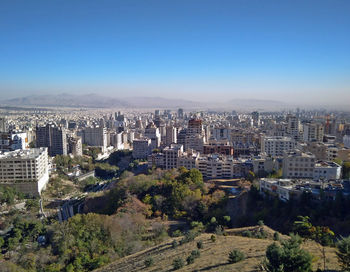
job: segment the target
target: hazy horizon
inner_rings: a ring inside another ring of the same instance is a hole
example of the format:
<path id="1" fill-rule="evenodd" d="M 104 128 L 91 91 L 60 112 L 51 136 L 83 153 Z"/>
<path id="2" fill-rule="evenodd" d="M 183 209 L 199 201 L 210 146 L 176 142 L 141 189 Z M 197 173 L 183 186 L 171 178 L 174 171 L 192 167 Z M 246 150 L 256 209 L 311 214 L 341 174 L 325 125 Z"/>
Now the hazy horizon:
<path id="1" fill-rule="evenodd" d="M 23 1 L 3 1 L 0 7 L 0 30 L 2 34 L 0 38 L 0 92 L 2 100 L 32 95 L 69 93 L 74 94 L 94 93 L 118 98 L 138 96 L 158 97 L 216 103 L 223 103 L 233 99 L 255 99 L 279 101 L 291 104 L 313 105 L 350 105 L 350 1 L 344 1 L 241 1 L 182 1 L 73 1 L 39 1 L 31 2 Z"/>

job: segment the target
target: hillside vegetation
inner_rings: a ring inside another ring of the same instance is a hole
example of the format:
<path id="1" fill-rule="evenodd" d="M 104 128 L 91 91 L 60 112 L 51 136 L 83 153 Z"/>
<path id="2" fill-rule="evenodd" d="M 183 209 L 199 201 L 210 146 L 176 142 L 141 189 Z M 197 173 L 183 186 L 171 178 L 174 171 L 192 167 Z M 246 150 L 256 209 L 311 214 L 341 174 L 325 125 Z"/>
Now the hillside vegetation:
<path id="1" fill-rule="evenodd" d="M 259 267 L 265 256 L 266 248 L 274 242 L 273 238 L 274 231 L 264 225 L 263 230 L 268 234 L 266 239 L 258 239 L 232 235 L 231 234 L 238 234 L 253 228 L 230 229 L 226 230 L 229 235 L 216 235 L 216 242 L 211 241 L 211 234 L 205 233 L 200 235 L 193 241 L 178 246 L 174 248 L 172 245 L 173 239 L 170 239 L 161 244 L 129 256 L 123 258 L 105 267 L 96 270 L 96 272 L 143 271 L 173 271 L 173 260 L 179 257 L 183 259 L 185 264 L 182 268 L 176 271 L 238 271 L 242 272 L 255 271 L 260 271 Z M 313 269 L 322 268 L 322 258 L 320 248 L 315 242 L 308 241 L 303 243 L 302 247 L 313 255 Z M 327 265 L 327 269 L 334 271 L 341 271 L 336 258 L 335 249 L 326 247 Z M 228 254 L 232 249 L 237 249 L 243 252 L 246 257 L 243 261 L 232 264 L 228 262 Z M 197 242 L 202 240 L 203 246 L 200 250 L 200 256 L 190 265 L 186 265 L 186 258 L 190 255 L 192 251 L 197 249 Z M 153 263 L 150 267 L 146 267 L 145 260 L 151 258 Z M 288 237 L 281 235 L 282 240 Z M 176 238 L 178 242 L 182 238 Z"/>

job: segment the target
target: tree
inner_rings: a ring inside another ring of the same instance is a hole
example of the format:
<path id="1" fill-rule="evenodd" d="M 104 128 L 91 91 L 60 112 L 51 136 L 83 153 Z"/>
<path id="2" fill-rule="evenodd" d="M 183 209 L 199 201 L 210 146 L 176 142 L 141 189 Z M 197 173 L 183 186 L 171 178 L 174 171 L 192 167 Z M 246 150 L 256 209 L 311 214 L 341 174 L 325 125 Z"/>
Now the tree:
<path id="1" fill-rule="evenodd" d="M 194 263 L 195 258 L 194 257 L 192 254 L 190 255 L 186 258 L 187 265 L 188 264 L 189 265 L 193 263 Z"/>
<path id="2" fill-rule="evenodd" d="M 269 246 L 266 251 L 266 259 L 264 265 L 265 269 L 270 272 L 296 272 L 294 271 L 303 272 L 312 272 L 312 256 L 306 251 L 300 248 L 301 242 L 300 237 L 296 235 L 292 235 L 290 239 L 282 242 L 282 246 L 274 243 Z"/>
<path id="3" fill-rule="evenodd" d="M 279 241 L 280 240 L 280 236 L 278 232 L 274 232 L 273 238 L 275 241 Z"/>
<path id="4" fill-rule="evenodd" d="M 341 267 L 344 271 L 350 271 L 350 236 L 346 237 L 347 238 L 341 237 L 343 238 L 336 243 L 337 250 L 336 254 Z"/>
<path id="5" fill-rule="evenodd" d="M 241 261 L 245 259 L 245 257 L 244 253 L 239 250 L 233 249 L 235 250 L 230 251 L 229 254 L 228 259 L 229 263 L 236 263 Z"/>
<path id="6" fill-rule="evenodd" d="M 184 262 L 182 258 L 178 257 L 174 259 L 173 264 L 173 269 L 176 270 L 177 270 L 183 267 L 184 266 Z"/>
<path id="7" fill-rule="evenodd" d="M 326 252 L 324 247 L 331 244 L 333 241 L 334 232 L 329 229 L 329 227 L 321 226 L 313 226 L 310 221 L 310 218 L 307 216 L 298 216 L 299 221 L 295 221 L 293 225 L 294 230 L 302 237 L 306 239 L 310 239 L 316 241 L 321 247 L 320 249 L 322 256 L 324 264 L 324 270 L 326 270 Z"/>
<path id="8" fill-rule="evenodd" d="M 154 263 L 154 261 L 152 257 L 150 256 L 151 257 L 147 257 L 144 262 L 145 266 L 148 267 L 152 266 Z"/>

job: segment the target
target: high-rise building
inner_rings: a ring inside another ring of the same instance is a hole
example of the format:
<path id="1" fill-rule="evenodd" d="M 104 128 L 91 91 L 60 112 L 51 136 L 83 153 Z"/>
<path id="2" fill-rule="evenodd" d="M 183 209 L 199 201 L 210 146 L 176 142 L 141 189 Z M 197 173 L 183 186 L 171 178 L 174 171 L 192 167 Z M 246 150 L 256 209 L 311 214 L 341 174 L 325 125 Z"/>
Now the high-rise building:
<path id="1" fill-rule="evenodd" d="M 83 130 L 79 133 L 81 134 L 83 143 L 88 145 L 91 146 L 101 147 L 102 148 L 102 152 L 104 152 L 107 146 L 107 133 L 106 128 L 102 127 L 88 127 Z"/>
<path id="2" fill-rule="evenodd" d="M 296 140 L 299 140 L 300 138 L 300 120 L 295 116 L 291 114 L 288 114 L 286 118 L 287 124 L 287 134 L 291 137 Z"/>
<path id="3" fill-rule="evenodd" d="M 177 143 L 177 131 L 176 127 L 171 126 L 167 126 L 166 129 L 166 133 L 165 144 L 168 146 L 173 143 Z"/>
<path id="4" fill-rule="evenodd" d="M 152 149 L 156 149 L 156 148 L 160 147 L 161 137 L 159 130 L 154 124 L 152 121 L 151 123 L 149 123 L 145 129 L 144 136 L 151 140 L 151 147 Z"/>
<path id="5" fill-rule="evenodd" d="M 255 111 L 256 112 L 252 112 L 251 116 L 252 115 L 253 126 L 255 127 L 259 127 L 260 125 L 260 119 L 259 112 Z"/>
<path id="6" fill-rule="evenodd" d="M 133 158 L 138 159 L 145 159 L 149 156 L 148 155 L 152 153 L 151 139 L 145 138 L 141 139 L 134 139 L 133 144 L 133 152 L 132 154 Z"/>
<path id="7" fill-rule="evenodd" d="M 0 117 L 0 133 L 7 133 L 9 129 L 6 117 Z"/>
<path id="8" fill-rule="evenodd" d="M 163 152 L 165 156 L 165 168 L 167 169 L 178 168 L 178 159 L 181 154 L 182 154 L 183 150 L 183 146 L 179 144 L 171 144 L 170 147 L 166 147 L 163 151 Z"/>
<path id="9" fill-rule="evenodd" d="M 183 119 L 184 117 L 184 112 L 182 108 L 179 108 L 178 111 L 178 117 L 179 119 Z"/>
<path id="10" fill-rule="evenodd" d="M 63 155 L 67 155 L 67 139 L 66 132 L 64 128 L 58 127 L 53 124 L 47 124 L 46 126 L 42 127 L 37 127 L 36 130 L 36 147 L 47 147 L 48 149 L 48 153 L 50 156 Z"/>
<path id="11" fill-rule="evenodd" d="M 323 140 L 324 132 L 324 128 L 323 124 L 319 123 L 307 123 L 303 125 L 303 140 L 307 142 L 313 142 L 311 141 L 322 142 Z"/>
<path id="12" fill-rule="evenodd" d="M 68 137 L 68 152 L 72 154 L 74 156 L 81 156 L 83 155 L 82 146 L 82 141 L 81 137 L 70 137 L 72 136 Z"/>
<path id="13" fill-rule="evenodd" d="M 186 134 L 185 143 L 185 149 L 192 149 L 198 152 L 203 152 L 203 147 L 205 142 L 204 131 L 202 123 L 202 120 L 198 119 L 190 119 L 188 123 L 188 126 Z"/>

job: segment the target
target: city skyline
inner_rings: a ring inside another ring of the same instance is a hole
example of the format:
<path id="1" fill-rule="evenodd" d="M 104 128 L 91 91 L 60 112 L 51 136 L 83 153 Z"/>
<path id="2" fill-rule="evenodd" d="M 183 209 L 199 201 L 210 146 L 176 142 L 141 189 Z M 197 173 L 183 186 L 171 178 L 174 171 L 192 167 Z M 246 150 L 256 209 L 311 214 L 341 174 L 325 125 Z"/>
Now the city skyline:
<path id="1" fill-rule="evenodd" d="M 1 6 L 0 30 L 3 34 L 0 38 L 0 91 L 3 100 L 36 94 L 62 93 L 81 94 L 93 93 L 119 98 L 136 96 L 178 98 L 202 102 L 225 102 L 230 99 L 265 99 L 305 105 L 350 105 L 350 20 L 349 15 L 350 3 L 345 1 L 222 1 L 218 4 L 211 1 L 178 1 L 174 2 L 154 1 L 83 1 L 68 2 L 62 1 L 38 1 L 29 3 L 25 1 L 4 1 Z"/>

